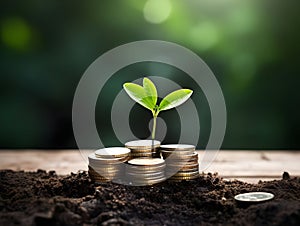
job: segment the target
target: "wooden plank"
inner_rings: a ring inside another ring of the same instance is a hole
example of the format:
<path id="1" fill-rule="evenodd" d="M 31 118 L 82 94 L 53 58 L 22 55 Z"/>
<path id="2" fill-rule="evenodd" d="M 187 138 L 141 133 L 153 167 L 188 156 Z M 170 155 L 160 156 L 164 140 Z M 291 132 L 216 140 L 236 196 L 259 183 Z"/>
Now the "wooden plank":
<path id="1" fill-rule="evenodd" d="M 284 171 L 288 172 L 293 176 L 300 176 L 300 151 L 220 151 L 215 161 L 211 165 L 207 170 L 214 172 L 219 172 L 219 175 L 225 178 L 230 179 L 236 179 L 244 181 L 251 183 L 256 183 L 260 180 L 269 180 L 280 179 Z M 201 151 L 200 154 L 201 157 Z"/>
<path id="2" fill-rule="evenodd" d="M 283 175 L 281 174 L 286 171 L 293 175 L 300 175 L 300 152 L 294 151 L 220 151 L 216 159 L 209 168 L 208 170 L 218 172 L 222 175 L 227 176 L 245 177 L 248 176 L 265 176 L 267 175 L 271 177 Z M 201 157 L 201 151 L 200 154 Z"/>
<path id="3" fill-rule="evenodd" d="M 71 172 L 76 172 L 79 170 L 87 170 L 87 165 L 83 158 L 78 150 L 20 150 L 16 151 L 12 150 L 2 150 L 0 153 L 0 168 L 3 169 L 24 170 L 29 171 L 34 171 L 37 169 L 51 170 L 55 170 L 59 174 L 68 174 Z"/>
<path id="4" fill-rule="evenodd" d="M 215 160 L 204 172 L 218 172 L 219 175 L 227 179 L 238 179 L 249 182 L 256 182 L 260 180 L 267 180 L 280 179 L 283 172 L 288 171 L 293 176 L 300 176 L 300 151 L 229 151 L 221 150 L 218 154 Z M 7 169 L 33 171 L 37 169 L 54 170 L 59 174 L 66 174 L 80 170 L 87 170 L 86 155 L 93 151 L 87 151 L 80 153 L 79 150 L 0 150 L 0 169 Z M 199 162 L 204 155 L 204 151 L 199 151 Z"/>

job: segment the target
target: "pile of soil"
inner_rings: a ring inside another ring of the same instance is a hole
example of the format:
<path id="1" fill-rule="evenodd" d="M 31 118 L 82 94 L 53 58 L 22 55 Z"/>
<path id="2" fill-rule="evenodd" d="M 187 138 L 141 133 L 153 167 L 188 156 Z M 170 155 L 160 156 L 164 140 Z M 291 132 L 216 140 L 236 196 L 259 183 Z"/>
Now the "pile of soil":
<path id="1" fill-rule="evenodd" d="M 226 181 L 216 175 L 209 174 L 201 175 L 197 180 L 180 182 L 164 182 L 153 186 L 143 187 L 128 186 L 110 183 L 99 185 L 93 184 L 86 171 L 64 176 L 59 176 L 53 171 L 48 172 L 41 170 L 29 172 L 5 170 L 0 172 L 0 225 L 123 225 L 290 225 L 300 225 L 300 178 L 290 178 L 286 172 L 282 180 L 252 184 L 244 183 L 240 181 Z M 262 203 L 247 205 L 241 205 L 233 200 L 236 194 L 252 191 L 260 191 L 271 192 L 276 196 L 273 200 Z"/>

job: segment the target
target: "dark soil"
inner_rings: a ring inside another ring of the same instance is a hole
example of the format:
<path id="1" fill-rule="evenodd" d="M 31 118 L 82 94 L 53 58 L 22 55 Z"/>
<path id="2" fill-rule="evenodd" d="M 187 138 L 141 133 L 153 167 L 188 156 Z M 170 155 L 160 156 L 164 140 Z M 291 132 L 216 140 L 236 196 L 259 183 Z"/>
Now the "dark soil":
<path id="1" fill-rule="evenodd" d="M 261 182 L 257 184 L 249 184 L 238 181 L 227 182 L 213 174 L 203 175 L 194 181 L 176 182 L 164 182 L 155 186 L 143 187 L 135 187 L 109 183 L 101 185 L 96 185 L 92 183 L 87 173 L 83 172 L 66 176 L 57 176 L 54 171 L 46 172 L 40 169 L 36 172 L 27 172 L 6 170 L 0 172 L 0 225 L 108 225 L 234 225 L 300 225 L 300 179 L 290 177 L 286 172 L 282 180 L 267 182 Z M 240 205 L 234 201 L 234 195 L 253 191 L 262 191 L 274 193 L 275 197 L 272 201 L 244 206 Z"/>

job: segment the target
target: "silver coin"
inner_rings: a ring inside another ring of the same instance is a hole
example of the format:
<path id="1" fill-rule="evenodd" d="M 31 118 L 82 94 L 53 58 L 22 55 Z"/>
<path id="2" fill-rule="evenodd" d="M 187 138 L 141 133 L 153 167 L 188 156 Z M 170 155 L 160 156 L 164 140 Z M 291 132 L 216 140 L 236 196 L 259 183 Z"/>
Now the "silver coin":
<path id="1" fill-rule="evenodd" d="M 129 159 L 128 164 L 132 165 L 141 166 L 141 167 L 144 166 L 151 166 L 164 165 L 165 163 L 166 162 L 162 159 L 158 158 L 135 158 L 130 160 Z"/>
<path id="2" fill-rule="evenodd" d="M 166 150 L 172 151 L 175 150 L 183 150 L 181 151 L 188 150 L 195 150 L 195 146 L 194 145 L 186 144 L 167 144 L 165 145 L 161 145 L 160 148 Z"/>
<path id="3" fill-rule="evenodd" d="M 271 193 L 263 192 L 251 192 L 247 193 L 243 193 L 235 196 L 234 199 L 238 201 L 245 202 L 261 202 L 273 199 L 274 197 L 275 196 Z"/>
<path id="4" fill-rule="evenodd" d="M 142 153 L 155 152 L 159 152 L 159 148 L 153 147 L 155 148 L 150 147 L 150 148 L 143 149 L 139 148 L 133 149 L 131 147 L 130 151 L 131 149 L 131 153 Z"/>
<path id="5" fill-rule="evenodd" d="M 129 184 L 134 183 L 134 185 L 140 186 L 149 185 L 153 185 L 164 181 L 167 179 L 164 177 L 162 177 L 160 178 L 148 180 L 140 180 L 134 179 L 134 180 L 129 182 Z"/>
<path id="6" fill-rule="evenodd" d="M 147 175 L 143 174 L 145 175 L 139 174 L 126 174 L 133 180 L 143 180 L 147 181 L 148 180 L 153 180 L 158 179 L 164 177 L 165 177 L 165 176 L 164 172 L 159 172 L 161 173 L 145 174 Z"/>
<path id="7" fill-rule="evenodd" d="M 141 174 L 150 173 L 163 172 L 165 168 L 165 165 L 157 166 L 154 167 L 150 166 L 135 166 L 127 165 L 126 168 L 126 172 L 129 173 Z"/>
<path id="8" fill-rule="evenodd" d="M 193 154 L 194 152 L 194 150 L 183 150 L 185 151 L 181 150 L 161 150 L 160 152 L 167 157 L 171 155 L 171 154 L 178 155 L 182 155 Z"/>
<path id="9" fill-rule="evenodd" d="M 98 157 L 107 157 L 120 156 L 125 156 L 129 154 L 130 153 L 130 149 L 122 147 L 111 147 L 107 148 L 99 149 L 95 151 L 95 155 Z"/>
<path id="10" fill-rule="evenodd" d="M 130 156 L 135 157 L 152 157 L 153 154 L 156 154 L 156 152 L 152 152 L 138 153 L 131 152 Z"/>
<path id="11" fill-rule="evenodd" d="M 140 149 L 142 150 L 156 148 L 160 146 L 160 142 L 156 140 L 133 140 L 135 141 L 130 141 L 126 143 L 125 144 L 126 147 L 132 149 Z"/>
<path id="12" fill-rule="evenodd" d="M 178 155 L 174 154 L 169 156 L 165 158 L 164 158 L 167 164 L 174 162 L 190 162 L 195 161 L 193 162 L 198 162 L 198 156 L 197 152 L 192 153 L 194 154 Z"/>
<path id="13" fill-rule="evenodd" d="M 192 176 L 177 176 L 175 177 L 173 176 L 168 179 L 170 181 L 176 181 L 189 180 L 187 181 L 197 179 L 199 176 L 199 174 Z"/>
<path id="14" fill-rule="evenodd" d="M 120 164 L 123 162 L 125 162 L 130 158 L 128 157 L 119 157 L 105 158 L 101 158 L 96 156 L 95 153 L 91 153 L 90 155 L 89 153 L 88 159 L 90 164 Z"/>

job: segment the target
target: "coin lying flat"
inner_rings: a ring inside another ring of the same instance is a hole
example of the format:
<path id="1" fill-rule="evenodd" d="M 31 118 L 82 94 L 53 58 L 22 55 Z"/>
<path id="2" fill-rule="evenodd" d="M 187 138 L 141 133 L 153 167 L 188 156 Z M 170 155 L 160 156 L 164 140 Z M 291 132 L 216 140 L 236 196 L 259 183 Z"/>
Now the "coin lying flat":
<path id="1" fill-rule="evenodd" d="M 135 153 L 137 152 L 131 152 L 130 156 L 131 154 L 131 157 L 139 158 L 137 157 L 151 157 L 157 153 L 155 152 L 141 152 Z"/>
<path id="2" fill-rule="evenodd" d="M 190 177 L 198 175 L 200 173 L 197 171 L 187 171 L 189 172 L 183 171 L 179 171 L 181 172 L 177 172 L 174 176 L 173 174 L 173 177 L 188 177 L 192 176 Z"/>
<path id="3" fill-rule="evenodd" d="M 165 171 L 163 170 L 167 167 L 165 165 L 153 166 L 138 166 L 130 165 L 126 165 L 126 170 L 129 172 L 139 173 L 152 172 Z"/>
<path id="4" fill-rule="evenodd" d="M 197 164 L 198 164 L 198 160 L 191 161 L 181 160 L 170 160 L 172 161 L 167 160 L 165 161 L 167 165 L 167 166 L 174 167 L 180 167 L 189 166 L 193 166 Z"/>
<path id="5" fill-rule="evenodd" d="M 166 158 L 170 156 L 171 155 L 176 155 L 174 156 L 178 155 L 176 156 L 180 155 L 193 154 L 194 152 L 194 150 L 183 151 L 179 151 L 175 150 L 174 151 L 164 150 L 160 150 L 161 154 L 162 154 L 163 158 Z"/>
<path id="6" fill-rule="evenodd" d="M 189 156 L 193 155 L 195 151 L 195 147 L 194 145 L 184 144 L 169 144 L 165 145 L 161 145 L 160 147 L 160 151 L 163 158 L 165 159 L 169 157 L 176 158 L 187 158 L 189 154 Z"/>
<path id="7" fill-rule="evenodd" d="M 166 165 L 164 160 L 160 158 L 135 158 L 130 160 L 129 160 L 126 166 L 126 174 L 129 178 L 128 177 L 129 181 L 130 184 L 141 185 L 150 185 L 158 183 L 165 180 L 166 179 L 164 170 Z"/>
<path id="8" fill-rule="evenodd" d="M 171 169 L 186 170 L 193 169 L 197 169 L 199 168 L 199 164 L 197 163 L 193 164 L 184 164 L 183 166 L 181 165 L 172 164 L 168 164 L 167 169 Z"/>
<path id="9" fill-rule="evenodd" d="M 195 146 L 187 144 L 169 144 L 165 145 L 160 145 L 160 151 L 162 156 L 166 163 L 166 168 L 165 173 L 168 178 L 172 181 L 192 180 L 198 178 L 199 174 L 198 154 L 195 150 Z"/>
<path id="10" fill-rule="evenodd" d="M 114 177 L 121 176 L 122 174 L 122 172 L 100 172 L 89 170 L 89 174 L 95 177 L 106 177 L 104 178 L 110 177 Z"/>
<path id="11" fill-rule="evenodd" d="M 165 161 L 167 165 L 174 166 L 181 166 L 181 167 L 185 166 L 198 164 L 198 160 L 193 160 L 189 161 L 182 159 L 174 159 L 170 160 L 166 159 Z"/>
<path id="12" fill-rule="evenodd" d="M 94 165 L 90 164 L 89 167 L 89 169 L 92 169 L 96 171 L 98 170 L 111 171 L 116 171 L 121 170 L 125 167 L 121 164 L 109 164 Z"/>
<path id="13" fill-rule="evenodd" d="M 136 149 L 145 150 L 149 149 L 158 148 L 160 146 L 160 142 L 156 140 L 133 140 L 135 141 L 130 141 L 125 144 L 125 148 L 126 147 L 130 149 Z"/>
<path id="14" fill-rule="evenodd" d="M 91 179 L 93 181 L 96 183 L 103 183 L 118 180 L 124 177 L 125 166 L 123 163 L 128 161 L 130 157 L 130 149 L 122 147 L 112 147 L 106 148 L 96 150 L 96 151 L 88 156 L 89 164 L 89 168 L 88 172 Z"/>
<path id="15" fill-rule="evenodd" d="M 195 150 L 195 146 L 194 145 L 184 144 L 167 144 L 165 145 L 161 145 L 160 148 L 164 150 L 174 151 L 175 150 L 187 151 L 191 150 Z"/>
<path id="16" fill-rule="evenodd" d="M 91 153 L 91 155 L 90 153 L 88 157 L 89 163 L 90 164 L 94 165 L 111 164 L 122 164 L 120 163 L 124 162 L 128 161 L 129 157 L 128 156 L 126 157 L 110 158 L 101 158 L 96 156 L 95 153 Z"/>
<path id="17" fill-rule="evenodd" d="M 198 153 L 196 152 L 191 152 L 193 153 L 180 154 L 174 153 L 171 155 L 170 155 L 168 159 L 198 159 Z"/>
<path id="18" fill-rule="evenodd" d="M 275 196 L 271 193 L 263 192 L 250 192 L 248 193 L 243 193 L 235 196 L 234 199 L 241 202 L 261 202 L 273 199 L 274 197 Z"/>
<path id="19" fill-rule="evenodd" d="M 150 180 L 136 180 L 134 181 L 134 185 L 140 186 L 151 185 L 153 185 L 164 181 L 167 179 L 164 177 L 162 178 Z"/>
<path id="20" fill-rule="evenodd" d="M 90 170 L 90 172 L 89 170 L 90 174 L 103 176 L 104 177 L 109 176 L 119 175 L 123 174 L 119 171 L 110 172 L 100 171 L 94 171 Z"/>
<path id="21" fill-rule="evenodd" d="M 164 172 L 158 172 L 154 173 L 140 174 L 129 173 L 127 175 L 131 177 L 132 179 L 139 180 L 137 179 L 146 180 L 152 180 L 162 178 L 166 177 L 165 176 Z"/>
<path id="22" fill-rule="evenodd" d="M 96 150 L 95 152 L 95 156 L 98 157 L 103 158 L 120 157 L 125 157 L 129 155 L 130 153 L 130 149 L 122 147 L 108 147 L 110 148 L 105 148 Z"/>
<path id="23" fill-rule="evenodd" d="M 137 149 L 132 149 L 131 147 L 130 151 L 131 149 L 131 153 L 137 153 L 135 154 L 142 153 L 157 152 L 159 152 L 160 149 L 155 147 L 154 148 L 150 147 L 146 149 L 135 148 Z"/>
<path id="24" fill-rule="evenodd" d="M 153 158 L 160 157 L 159 146 L 160 146 L 160 142 L 156 140 L 133 140 L 135 141 L 130 141 L 125 144 L 125 147 L 129 148 L 131 151 L 130 156 L 131 160 L 133 158 L 137 158 L 144 157 Z"/>
<path id="25" fill-rule="evenodd" d="M 99 181 L 103 182 L 107 182 L 113 179 L 114 178 L 108 177 L 103 177 L 99 175 L 93 173 L 89 171 L 88 173 L 92 181 L 96 181 L 101 182 Z"/>
<path id="26" fill-rule="evenodd" d="M 89 169 L 88 173 L 92 181 L 100 183 L 103 183 L 116 180 L 123 177 L 124 171 L 124 166 L 122 163 L 127 161 L 129 159 L 130 149 L 125 148 L 121 147 L 113 147 L 111 148 L 106 148 L 97 150 L 93 153 L 88 156 L 89 162 Z"/>
<path id="27" fill-rule="evenodd" d="M 163 159 L 157 158 L 134 158 L 136 159 L 132 159 L 128 161 L 128 164 L 139 166 L 150 166 L 161 165 L 165 164 L 165 161 Z"/>
<path id="28" fill-rule="evenodd" d="M 189 180 L 193 180 L 198 178 L 199 176 L 200 175 L 196 175 L 192 176 L 188 176 L 176 177 L 170 177 L 169 180 L 172 181 L 176 181 Z"/>

